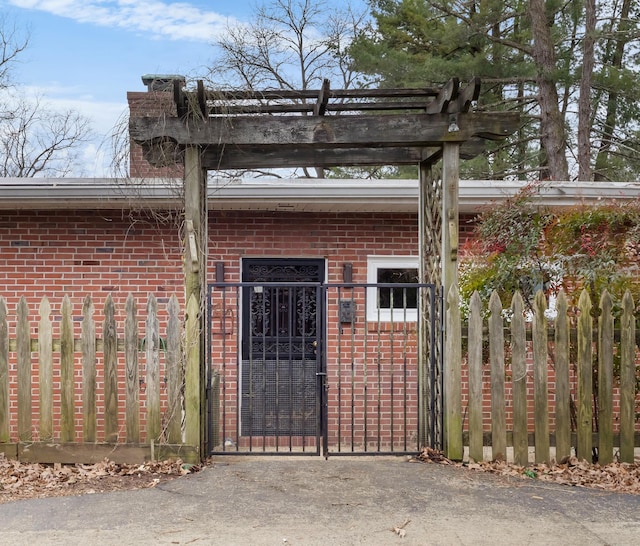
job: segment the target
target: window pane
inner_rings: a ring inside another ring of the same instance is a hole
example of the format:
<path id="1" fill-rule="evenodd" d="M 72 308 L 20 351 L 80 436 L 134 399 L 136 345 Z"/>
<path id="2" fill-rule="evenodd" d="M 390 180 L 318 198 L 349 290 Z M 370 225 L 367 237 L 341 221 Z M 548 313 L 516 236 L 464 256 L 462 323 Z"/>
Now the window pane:
<path id="1" fill-rule="evenodd" d="M 398 288 L 384 287 L 378 288 L 378 305 L 380 309 L 417 309 L 417 288 L 402 287 Z M 418 268 L 378 268 L 377 273 L 377 283 L 418 283 Z"/>

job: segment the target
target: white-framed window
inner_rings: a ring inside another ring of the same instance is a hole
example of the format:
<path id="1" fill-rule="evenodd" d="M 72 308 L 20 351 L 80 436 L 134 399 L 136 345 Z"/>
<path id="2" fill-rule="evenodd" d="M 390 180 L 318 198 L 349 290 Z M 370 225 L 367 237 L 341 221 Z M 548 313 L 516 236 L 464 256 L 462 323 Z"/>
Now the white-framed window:
<path id="1" fill-rule="evenodd" d="M 368 287 L 367 292 L 367 321 L 395 322 L 417 321 L 418 291 L 417 287 L 396 287 Z M 372 284 L 407 283 L 419 283 L 418 268 L 418 256 L 369 256 L 367 262 L 367 283 Z"/>

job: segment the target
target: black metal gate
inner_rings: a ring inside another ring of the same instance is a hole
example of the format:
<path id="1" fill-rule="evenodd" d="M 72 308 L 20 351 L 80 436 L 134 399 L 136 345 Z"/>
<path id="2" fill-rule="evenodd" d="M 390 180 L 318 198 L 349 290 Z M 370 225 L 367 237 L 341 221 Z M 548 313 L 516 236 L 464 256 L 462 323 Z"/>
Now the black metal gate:
<path id="1" fill-rule="evenodd" d="M 440 396 L 442 379 L 435 356 L 442 354 L 439 326 L 440 298 L 434 286 L 414 283 L 323 284 L 324 264 L 321 260 L 289 260 L 278 262 L 263 260 L 244 260 L 242 283 L 216 283 L 209 285 L 209 378 L 207 391 L 209 406 L 209 452 L 213 454 L 304 454 L 315 455 L 415 453 L 424 445 L 436 445 L 441 429 L 441 415 L 432 414 L 440 405 L 423 397 Z M 424 348 L 418 332 L 419 312 L 429 316 L 427 343 L 434 346 Z"/>

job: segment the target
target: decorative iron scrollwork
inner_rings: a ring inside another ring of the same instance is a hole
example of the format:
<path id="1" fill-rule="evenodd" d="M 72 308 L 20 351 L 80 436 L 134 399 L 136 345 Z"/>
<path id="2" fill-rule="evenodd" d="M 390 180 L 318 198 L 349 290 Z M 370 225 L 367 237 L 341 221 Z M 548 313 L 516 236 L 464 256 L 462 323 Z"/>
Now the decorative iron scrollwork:
<path id="1" fill-rule="evenodd" d="M 274 358 L 286 355 L 290 358 L 312 358 L 315 353 L 311 343 L 318 337 L 318 293 L 315 287 L 299 286 L 299 283 L 322 282 L 324 263 L 320 260 L 291 260 L 292 264 L 257 260 L 248 261 L 244 271 L 244 280 L 253 283 L 266 283 L 257 290 L 253 287 L 249 288 L 249 317 L 244 318 L 248 326 L 247 331 L 251 339 L 248 344 L 253 358 Z M 270 286 L 269 283 L 287 283 L 286 285 Z"/>

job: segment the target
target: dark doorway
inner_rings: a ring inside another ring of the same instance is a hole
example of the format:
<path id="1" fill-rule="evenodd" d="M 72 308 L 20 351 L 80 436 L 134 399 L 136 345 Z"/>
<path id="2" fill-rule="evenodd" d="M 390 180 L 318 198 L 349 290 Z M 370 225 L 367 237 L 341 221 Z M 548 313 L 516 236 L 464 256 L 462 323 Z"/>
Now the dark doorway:
<path id="1" fill-rule="evenodd" d="M 243 436 L 318 436 L 321 392 L 319 376 L 324 370 L 321 351 L 323 331 L 323 296 L 322 285 L 325 273 L 325 261 L 320 259 L 245 259 L 242 263 L 243 299 L 242 308 L 241 411 L 241 430 Z"/>

